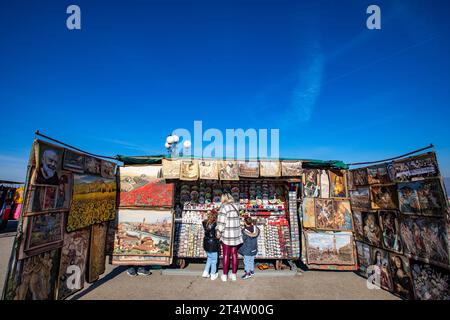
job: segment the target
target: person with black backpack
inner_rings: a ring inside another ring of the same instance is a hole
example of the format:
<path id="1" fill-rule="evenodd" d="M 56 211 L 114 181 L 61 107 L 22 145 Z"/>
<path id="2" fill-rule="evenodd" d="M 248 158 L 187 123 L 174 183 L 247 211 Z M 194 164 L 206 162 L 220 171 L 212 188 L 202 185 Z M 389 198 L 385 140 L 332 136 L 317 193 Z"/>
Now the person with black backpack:
<path id="1" fill-rule="evenodd" d="M 202 277 L 206 278 L 210 277 L 212 281 L 218 278 L 217 266 L 218 260 L 218 254 L 220 246 L 219 241 L 216 237 L 217 216 L 217 212 L 213 209 L 212 211 L 208 211 L 207 215 L 207 219 L 203 220 L 204 236 L 203 247 L 206 252 L 207 256 L 207 261 L 203 272 Z"/>
<path id="2" fill-rule="evenodd" d="M 245 273 L 242 277 L 243 280 L 248 279 L 254 276 L 254 259 L 258 252 L 257 239 L 259 235 L 259 229 L 253 222 L 252 218 L 248 216 L 244 220 L 244 227 L 242 231 L 243 241 L 242 245 L 237 252 L 244 256 L 244 265 Z"/>

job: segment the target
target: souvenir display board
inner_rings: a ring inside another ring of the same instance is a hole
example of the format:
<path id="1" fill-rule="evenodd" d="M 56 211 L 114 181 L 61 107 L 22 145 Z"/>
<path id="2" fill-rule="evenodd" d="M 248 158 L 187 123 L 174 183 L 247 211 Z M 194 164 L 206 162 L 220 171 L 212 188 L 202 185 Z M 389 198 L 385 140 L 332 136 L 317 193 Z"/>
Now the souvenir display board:
<path id="1" fill-rule="evenodd" d="M 83 287 L 86 276 L 86 266 L 89 261 L 101 260 L 98 256 L 104 257 L 104 247 L 100 246 L 100 250 L 88 250 L 91 230 L 95 224 L 115 218 L 116 187 L 115 174 L 115 163 L 107 161 L 40 140 L 35 139 L 30 156 L 22 208 L 3 294 L 3 298 L 9 300 L 23 299 L 42 300 L 64 299 Z"/>
<path id="2" fill-rule="evenodd" d="M 423 154 L 373 166 L 349 170 L 353 184 L 349 186 L 352 205 L 359 264 L 359 273 L 366 277 L 376 274 L 380 287 L 393 293 L 404 299 L 449 299 L 449 276 L 450 272 L 449 249 L 449 232 L 448 204 L 434 151 Z"/>

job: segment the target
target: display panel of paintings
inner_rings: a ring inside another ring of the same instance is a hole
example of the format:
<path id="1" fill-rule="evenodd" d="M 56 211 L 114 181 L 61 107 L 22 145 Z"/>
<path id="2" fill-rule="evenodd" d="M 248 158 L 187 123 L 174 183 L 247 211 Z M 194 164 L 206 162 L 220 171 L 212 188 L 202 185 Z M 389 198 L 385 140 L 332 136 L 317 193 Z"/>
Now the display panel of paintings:
<path id="1" fill-rule="evenodd" d="M 361 211 L 357 210 L 353 210 L 352 214 L 353 218 L 354 231 L 356 240 L 363 240 L 364 236 L 363 229 L 363 224 L 362 215 Z"/>
<path id="2" fill-rule="evenodd" d="M 353 244 L 353 236 L 351 232 L 316 232 L 308 230 L 305 232 L 306 244 L 307 260 L 308 264 L 344 265 L 355 265 L 355 252 Z"/>
<path id="3" fill-rule="evenodd" d="M 399 213 L 396 211 L 379 211 L 378 215 L 379 215 L 380 226 L 382 235 L 382 244 L 384 248 L 393 251 L 397 252 L 402 253 L 403 249 L 402 240 L 401 241 L 399 222 Z"/>
<path id="4" fill-rule="evenodd" d="M 90 227 L 70 233 L 64 233 L 64 244 L 61 250 L 61 258 L 59 270 L 58 292 L 57 294 L 58 300 L 64 299 L 67 297 L 80 290 L 84 287 L 86 266 L 87 262 L 88 250 L 90 243 Z M 80 277 L 75 276 L 75 272 L 79 272 Z"/>
<path id="5" fill-rule="evenodd" d="M 107 227 L 107 223 L 99 223 L 91 226 L 91 230 L 89 252 L 87 280 L 90 283 L 96 281 L 99 277 L 99 276 L 105 272 L 105 255 L 106 241 Z"/>
<path id="6" fill-rule="evenodd" d="M 19 300 L 54 300 L 56 296 L 56 287 L 59 267 L 60 249 L 56 249 L 50 251 L 44 252 L 34 256 L 18 261 L 17 266 L 17 272 L 18 278 L 14 292 L 8 294 L 8 299 Z"/>
<path id="7" fill-rule="evenodd" d="M 281 162 L 282 176 L 291 177 L 301 177 L 302 175 L 302 161 L 283 161 Z"/>
<path id="8" fill-rule="evenodd" d="M 424 178 L 433 177 L 439 176 L 439 171 L 437 163 L 436 156 L 434 152 L 430 152 L 428 153 L 393 162 L 393 167 L 395 174 L 395 180 L 398 182 L 404 182 L 409 181 L 420 180 Z"/>
<path id="9" fill-rule="evenodd" d="M 397 189 L 395 184 L 391 184 L 389 185 L 374 185 L 370 187 L 370 192 L 372 209 L 379 210 L 396 210 L 398 207 L 398 200 Z"/>
<path id="10" fill-rule="evenodd" d="M 315 199 L 315 205 L 316 227 L 318 229 L 326 230 L 349 231 L 353 230 L 352 214 L 351 213 L 350 202 L 347 200 L 319 199 Z"/>
<path id="11" fill-rule="evenodd" d="M 374 246 L 381 247 L 381 235 L 382 237 L 381 228 L 379 222 L 378 212 L 361 212 L 362 219 L 363 225 L 363 237 L 364 241 Z"/>
<path id="12" fill-rule="evenodd" d="M 60 183 L 60 179 L 59 179 L 63 165 L 63 161 L 64 149 L 57 146 L 40 140 L 36 140 L 34 147 L 34 155 L 36 162 L 36 169 L 33 175 L 31 184 L 36 185 L 49 185 L 58 186 Z"/>
<path id="13" fill-rule="evenodd" d="M 120 188 L 119 207 L 172 207 L 174 199 L 174 190 L 175 188 L 173 183 L 166 183 L 164 179 L 157 178 L 160 168 L 159 166 L 128 166 L 119 168 Z"/>
<path id="14" fill-rule="evenodd" d="M 162 162 L 162 174 L 164 179 L 178 179 L 180 178 L 181 166 L 181 160 L 175 160 L 163 159 Z"/>
<path id="15" fill-rule="evenodd" d="M 350 171 L 353 180 L 353 184 L 355 187 L 358 186 L 363 186 L 368 185 L 368 178 L 367 169 L 365 168 L 358 168 L 360 169 L 355 169 Z"/>
<path id="16" fill-rule="evenodd" d="M 361 274 L 362 275 L 366 277 L 368 276 L 366 272 L 367 272 L 367 268 L 371 265 L 371 248 L 369 245 L 359 241 L 356 241 L 357 254 L 358 258 L 359 269 Z"/>
<path id="17" fill-rule="evenodd" d="M 444 219 L 427 217 L 422 217 L 402 216 L 400 220 L 400 232 L 402 239 L 405 254 L 417 260 L 421 260 L 428 263 L 432 263 L 444 267 L 449 267 L 449 258 L 448 237 L 446 225 Z"/>
<path id="18" fill-rule="evenodd" d="M 347 190 L 346 186 L 347 184 L 345 171 L 341 170 L 329 170 L 330 192 L 330 197 L 337 197 L 342 198 L 347 197 Z"/>
<path id="19" fill-rule="evenodd" d="M 411 260 L 411 269 L 415 298 L 418 300 L 450 300 L 450 274 L 449 270 L 418 261 Z"/>
<path id="20" fill-rule="evenodd" d="M 73 198 L 68 217 L 66 229 L 69 232 L 82 229 L 93 224 L 111 220 L 115 218 L 116 211 L 115 207 L 116 201 L 116 180 L 92 175 L 83 175 L 75 174 L 74 177 Z"/>
<path id="21" fill-rule="evenodd" d="M 198 180 L 199 176 L 199 170 L 198 161 L 196 160 L 182 160 L 181 163 L 180 180 L 191 181 L 193 181 Z"/>
<path id="22" fill-rule="evenodd" d="M 79 173 L 84 173 L 85 163 L 85 161 L 84 154 L 72 151 L 72 150 L 65 149 L 64 156 L 63 167 L 64 169 Z"/>
<path id="23" fill-rule="evenodd" d="M 302 224 L 303 228 L 315 228 L 316 226 L 315 211 L 315 203 L 314 198 L 303 198 L 302 209 L 302 216 L 303 214 Z"/>
<path id="24" fill-rule="evenodd" d="M 236 161 L 220 161 L 219 164 L 219 176 L 220 180 L 239 180 L 239 175 L 238 162 Z"/>
<path id="25" fill-rule="evenodd" d="M 410 267 L 409 260 L 405 257 L 401 255 L 394 253 L 389 253 L 390 264 L 391 276 L 393 287 L 393 293 L 399 296 L 404 299 L 408 300 L 412 300 L 414 297 L 412 280 Z"/>
<path id="26" fill-rule="evenodd" d="M 260 173 L 261 177 L 280 177 L 281 175 L 281 165 L 280 161 L 261 161 L 259 162 L 260 166 Z"/>
<path id="27" fill-rule="evenodd" d="M 254 178 L 258 178 L 259 176 L 259 163 L 256 161 L 240 161 L 238 162 L 239 170 L 239 176 L 241 177 Z"/>
<path id="28" fill-rule="evenodd" d="M 153 256 L 172 257 L 173 221 L 173 213 L 169 210 L 140 210 L 120 209 L 119 214 L 117 231 L 115 237 L 113 254 L 120 256 L 130 255 L 131 256 Z"/>
<path id="29" fill-rule="evenodd" d="M 65 212 L 52 212 L 47 214 L 34 215 L 27 218 L 27 230 L 24 250 L 27 255 L 34 255 L 46 251 L 61 247 L 63 244 L 64 230 L 63 232 Z"/>
<path id="30" fill-rule="evenodd" d="M 367 166 L 368 184 L 387 184 L 391 183 L 391 181 L 388 170 L 388 169 L 385 163 L 377 165 L 368 167 Z"/>
<path id="31" fill-rule="evenodd" d="M 361 210 L 367 209 L 365 210 L 371 209 L 370 194 L 370 192 L 369 187 L 358 187 L 349 192 L 352 206 L 354 208 L 363 209 Z"/>
<path id="32" fill-rule="evenodd" d="M 429 179 L 420 181 L 401 183 L 398 184 L 398 194 L 400 211 L 405 214 L 424 215 L 439 216 L 443 216 L 445 211 L 444 209 L 447 207 L 440 179 Z"/>
<path id="33" fill-rule="evenodd" d="M 303 175 L 303 196 L 306 197 L 319 197 L 320 188 L 319 184 L 320 178 L 320 172 L 319 170 L 311 169 L 307 169 L 309 170 L 304 170 Z"/>
<path id="34" fill-rule="evenodd" d="M 372 276 L 375 272 L 378 275 L 372 278 L 375 279 L 379 279 L 379 283 L 380 287 L 386 290 L 391 291 L 393 290 L 392 280 L 390 274 L 390 266 L 389 255 L 387 251 L 375 247 L 371 247 L 371 265 L 370 272 L 368 272 L 368 277 Z"/>
<path id="35" fill-rule="evenodd" d="M 217 180 L 219 175 L 218 162 L 213 160 L 201 160 L 203 161 L 199 161 L 199 171 L 200 179 L 209 180 Z"/>

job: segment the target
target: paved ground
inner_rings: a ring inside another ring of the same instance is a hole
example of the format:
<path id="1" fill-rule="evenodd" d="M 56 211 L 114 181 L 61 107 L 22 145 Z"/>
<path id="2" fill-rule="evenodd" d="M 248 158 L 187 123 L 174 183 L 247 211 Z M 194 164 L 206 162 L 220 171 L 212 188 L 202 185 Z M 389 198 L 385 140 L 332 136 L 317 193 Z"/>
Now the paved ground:
<path id="1" fill-rule="evenodd" d="M 183 271 L 183 275 L 175 275 L 170 271 L 153 270 L 153 274 L 147 277 L 132 277 L 128 276 L 124 267 L 117 267 L 107 264 L 106 272 L 97 282 L 91 285 L 86 285 L 84 289 L 68 299 L 317 299 L 321 300 L 328 299 L 398 299 L 384 290 L 368 290 L 364 279 L 351 272 L 317 271 L 307 271 L 298 275 L 291 272 L 284 272 L 278 276 L 271 276 L 265 271 L 259 271 L 254 279 L 223 283 L 218 279 L 214 281 L 201 278 L 201 265 L 192 265 Z M 13 239 L 13 235 L 0 234 L 0 293 L 3 287 L 6 271 Z"/>

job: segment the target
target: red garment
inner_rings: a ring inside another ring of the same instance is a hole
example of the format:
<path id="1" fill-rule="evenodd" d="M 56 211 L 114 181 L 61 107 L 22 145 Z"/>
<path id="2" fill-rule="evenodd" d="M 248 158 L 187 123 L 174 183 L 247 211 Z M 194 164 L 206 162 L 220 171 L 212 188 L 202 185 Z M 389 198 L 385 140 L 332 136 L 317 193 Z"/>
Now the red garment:
<path id="1" fill-rule="evenodd" d="M 232 256 L 232 273 L 235 274 L 237 273 L 238 263 L 238 246 L 229 246 L 225 244 L 222 241 L 223 262 L 223 274 L 228 274 L 229 264 L 230 260 L 230 256 Z"/>
<path id="2" fill-rule="evenodd" d="M 13 218 L 14 220 L 18 220 L 19 219 L 22 205 L 21 203 L 20 203 L 16 205 L 14 210 L 13 213 Z"/>

